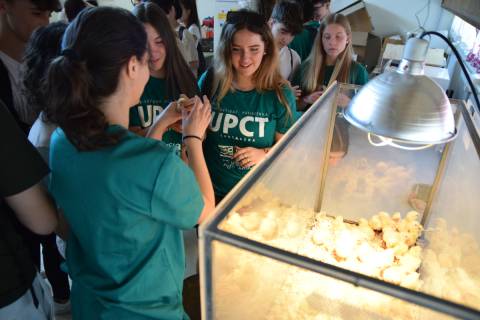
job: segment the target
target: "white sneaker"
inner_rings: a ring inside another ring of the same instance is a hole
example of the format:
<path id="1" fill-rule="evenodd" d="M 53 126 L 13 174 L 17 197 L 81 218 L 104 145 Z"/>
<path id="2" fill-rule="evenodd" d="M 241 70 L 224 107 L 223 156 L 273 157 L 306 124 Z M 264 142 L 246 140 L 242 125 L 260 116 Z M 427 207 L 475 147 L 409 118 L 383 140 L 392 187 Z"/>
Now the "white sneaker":
<path id="1" fill-rule="evenodd" d="M 54 309 L 55 315 L 59 315 L 68 313 L 71 311 L 71 307 L 70 300 L 68 300 L 68 301 L 64 303 L 60 303 L 54 302 Z"/>

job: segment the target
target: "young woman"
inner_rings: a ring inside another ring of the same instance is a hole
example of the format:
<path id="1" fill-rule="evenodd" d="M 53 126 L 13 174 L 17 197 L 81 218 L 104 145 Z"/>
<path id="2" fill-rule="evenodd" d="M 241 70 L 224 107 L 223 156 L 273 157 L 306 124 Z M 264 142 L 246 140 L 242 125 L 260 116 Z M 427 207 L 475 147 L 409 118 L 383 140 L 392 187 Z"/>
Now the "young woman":
<path id="1" fill-rule="evenodd" d="M 307 107 L 320 97 L 326 87 L 331 83 L 336 80 L 340 82 L 361 85 L 365 84 L 368 80 L 368 74 L 365 67 L 353 60 L 352 35 L 350 25 L 347 18 L 340 14 L 326 16 L 322 22 L 314 42 L 312 50 L 308 58 L 299 68 L 292 81 L 292 85 L 299 85 L 302 91 L 299 107 L 303 109 Z M 348 102 L 346 97 L 342 97 L 340 104 L 346 105 Z"/>
<path id="2" fill-rule="evenodd" d="M 129 109 L 138 102 L 149 76 L 146 32 L 143 25 L 127 10 L 110 7 L 84 9 L 67 29 L 63 39 L 61 56 L 51 63 L 47 78 L 47 91 L 50 97 L 46 116 L 60 127 L 52 134 L 50 163 L 52 171 L 50 189 L 58 205 L 64 210 L 70 229 L 67 245 L 67 263 L 72 282 L 72 310 L 74 319 L 181 319 L 185 317 L 182 305 L 182 286 L 184 267 L 184 256 L 181 229 L 191 228 L 205 218 L 213 208 L 213 190 L 203 156 L 201 139 L 210 120 L 210 106 L 207 98 L 203 104 L 197 96 L 190 114 L 177 114 L 175 103 L 170 104 L 155 123 L 152 133 L 160 138 L 163 131 L 177 120 L 182 119 L 183 138 L 189 155 L 189 168 L 162 141 L 141 137 L 128 131 Z"/>
<path id="3" fill-rule="evenodd" d="M 198 82 L 202 92 L 207 92 L 211 98 L 214 110 L 211 127 L 204 145 L 206 159 L 213 182 L 217 200 L 223 198 L 250 169 L 264 159 L 272 146 L 280 139 L 293 123 L 294 117 L 291 110 L 295 110 L 295 97 L 291 88 L 278 72 L 278 55 L 270 29 L 262 16 L 253 12 L 242 10 L 237 12 L 229 13 L 221 35 L 214 68 L 206 72 Z"/>
<path id="4" fill-rule="evenodd" d="M 365 67 L 353 60 L 352 37 L 350 25 L 347 18 L 340 14 L 328 15 L 323 19 L 313 45 L 312 51 L 307 59 L 299 68 L 292 81 L 294 85 L 299 85 L 302 92 L 298 105 L 300 110 L 304 110 L 316 101 L 323 93 L 325 89 L 336 80 L 340 82 L 361 85 L 365 84 L 368 80 L 368 74 Z M 335 125 L 334 132 L 330 154 L 330 163 L 335 164 L 347 154 L 349 141 L 348 130 L 348 125 L 343 118 L 337 118 Z M 350 98 L 343 94 L 339 94 L 338 105 L 343 108 L 348 105 Z"/>
<path id="5" fill-rule="evenodd" d="M 167 18 L 165 14 L 161 8 L 155 4 L 146 2 L 138 5 L 133 10 L 134 15 L 142 22 L 147 33 L 147 37 L 149 56 L 148 64 L 150 76 L 140 100 L 140 104 L 130 110 L 130 127 L 134 131 L 151 127 L 164 109 L 171 102 L 180 98 L 180 94 L 184 94 L 189 97 L 195 96 L 198 92 L 198 87 L 195 79 L 189 67 L 183 58 L 177 45 L 175 36 Z M 181 127 L 177 125 L 168 129 L 163 135 L 162 140 L 174 148 L 178 154 L 180 154 L 182 143 Z"/>
<path id="6" fill-rule="evenodd" d="M 180 19 L 182 23 L 194 37 L 196 42 L 197 47 L 201 38 L 200 24 L 197 9 L 196 0 L 180 0 L 180 5 L 182 9 L 182 15 Z"/>

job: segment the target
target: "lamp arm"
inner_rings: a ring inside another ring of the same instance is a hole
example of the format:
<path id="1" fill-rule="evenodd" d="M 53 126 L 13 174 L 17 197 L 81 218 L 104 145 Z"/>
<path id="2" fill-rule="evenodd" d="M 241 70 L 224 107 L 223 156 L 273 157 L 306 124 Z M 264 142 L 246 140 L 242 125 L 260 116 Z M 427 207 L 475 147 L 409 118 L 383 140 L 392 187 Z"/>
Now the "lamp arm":
<path id="1" fill-rule="evenodd" d="M 480 101 L 478 97 L 476 89 L 474 85 L 463 61 L 459 53 L 455 47 L 453 45 L 449 39 L 442 34 L 436 31 L 425 31 L 420 35 L 420 39 L 423 39 L 425 36 L 430 35 L 435 35 L 439 37 L 445 41 L 452 50 L 454 53 L 461 68 L 464 73 L 468 83 L 469 83 L 470 87 L 476 103 L 477 111 L 480 115 Z"/>

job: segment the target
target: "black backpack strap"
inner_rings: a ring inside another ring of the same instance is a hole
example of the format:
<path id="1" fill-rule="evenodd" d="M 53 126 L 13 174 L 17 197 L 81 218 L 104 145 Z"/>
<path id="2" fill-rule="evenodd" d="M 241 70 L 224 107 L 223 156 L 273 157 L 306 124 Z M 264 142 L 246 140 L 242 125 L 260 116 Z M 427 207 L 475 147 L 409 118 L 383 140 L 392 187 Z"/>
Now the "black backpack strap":
<path id="1" fill-rule="evenodd" d="M 14 118 L 17 123 L 27 135 L 30 129 L 30 125 L 27 124 L 20 120 L 20 118 L 17 112 L 14 107 L 13 94 L 8 70 L 0 58 L 0 99 L 5 105 Z"/>
<path id="2" fill-rule="evenodd" d="M 18 115 L 16 111 L 13 106 L 13 97 L 10 79 L 9 76 L 8 71 L 3 63 L 3 62 L 0 58 L 0 98 L 6 106 L 10 113 L 14 116 L 16 121 L 18 119 Z"/>
<path id="3" fill-rule="evenodd" d="M 182 42 L 183 38 L 183 34 L 185 29 L 186 29 L 182 24 L 179 28 L 178 33 L 179 38 Z"/>
<path id="4" fill-rule="evenodd" d="M 292 49 L 288 47 L 287 47 L 289 51 L 290 55 L 290 65 L 291 67 L 290 72 L 293 72 L 293 56 Z"/>

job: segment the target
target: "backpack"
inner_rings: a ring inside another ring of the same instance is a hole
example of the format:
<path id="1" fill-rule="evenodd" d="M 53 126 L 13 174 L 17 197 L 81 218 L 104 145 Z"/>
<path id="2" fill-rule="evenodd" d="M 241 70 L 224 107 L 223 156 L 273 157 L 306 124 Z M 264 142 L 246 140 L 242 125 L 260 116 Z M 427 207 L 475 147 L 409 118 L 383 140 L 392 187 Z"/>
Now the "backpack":
<path id="1" fill-rule="evenodd" d="M 199 39 L 197 47 L 196 46 L 197 51 L 199 64 L 198 67 L 198 71 L 197 73 L 198 77 L 204 73 L 207 68 L 205 59 L 201 45 L 200 39 Z M 183 33 L 186 28 L 185 26 L 181 25 L 178 32 L 179 38 L 182 42 L 183 37 Z"/>

